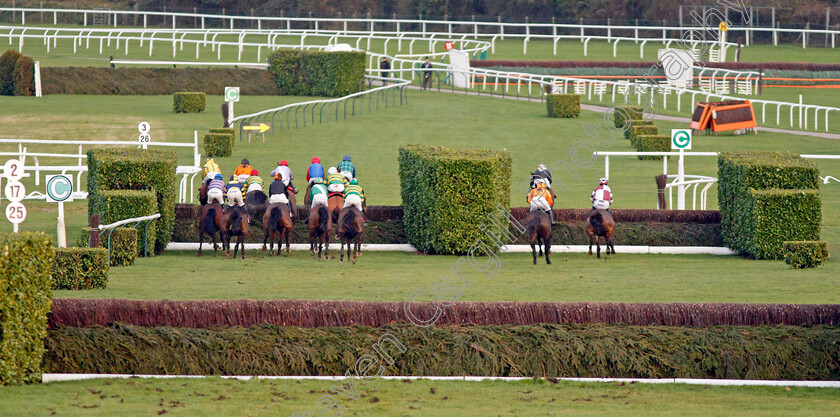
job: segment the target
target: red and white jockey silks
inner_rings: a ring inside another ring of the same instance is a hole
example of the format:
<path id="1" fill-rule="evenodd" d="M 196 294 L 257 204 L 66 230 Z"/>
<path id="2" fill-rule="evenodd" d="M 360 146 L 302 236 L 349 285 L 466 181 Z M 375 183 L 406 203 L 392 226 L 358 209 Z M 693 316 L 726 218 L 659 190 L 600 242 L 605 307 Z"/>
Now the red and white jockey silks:
<path id="1" fill-rule="evenodd" d="M 613 201 L 613 195 L 609 186 L 607 185 L 600 185 L 591 193 L 591 199 L 594 208 L 599 209 L 608 209 Z"/>

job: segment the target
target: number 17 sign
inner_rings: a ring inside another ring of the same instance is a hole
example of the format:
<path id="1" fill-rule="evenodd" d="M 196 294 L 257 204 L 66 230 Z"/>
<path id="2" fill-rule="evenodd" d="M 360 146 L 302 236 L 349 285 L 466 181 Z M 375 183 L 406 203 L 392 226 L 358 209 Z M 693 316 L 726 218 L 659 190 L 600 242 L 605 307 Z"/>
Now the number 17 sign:
<path id="1" fill-rule="evenodd" d="M 23 178 L 24 172 L 24 168 L 22 163 L 15 159 L 11 159 L 4 164 L 4 170 L 3 175 L 9 180 L 4 188 L 4 196 L 10 201 L 5 210 L 7 219 L 13 224 L 14 232 L 18 232 L 18 225 L 24 221 L 27 214 L 25 206 L 21 202 L 24 198 L 26 194 L 25 186 L 19 180 Z"/>

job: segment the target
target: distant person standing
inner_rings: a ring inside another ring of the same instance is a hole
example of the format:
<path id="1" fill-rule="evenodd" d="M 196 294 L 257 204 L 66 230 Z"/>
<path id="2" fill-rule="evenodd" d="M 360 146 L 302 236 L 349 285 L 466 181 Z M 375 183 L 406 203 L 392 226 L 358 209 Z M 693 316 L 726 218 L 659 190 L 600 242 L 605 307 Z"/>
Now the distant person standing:
<path id="1" fill-rule="evenodd" d="M 389 78 L 389 71 L 388 71 L 391 67 L 389 62 L 386 57 L 383 57 L 380 63 L 381 77 L 383 78 L 382 83 L 383 81 L 383 85 L 387 85 L 387 81 L 385 79 Z"/>
<path id="2" fill-rule="evenodd" d="M 423 82 L 422 87 L 424 90 L 428 89 L 431 85 L 432 65 L 428 57 L 426 56 L 425 61 L 422 65 L 423 71 Z"/>

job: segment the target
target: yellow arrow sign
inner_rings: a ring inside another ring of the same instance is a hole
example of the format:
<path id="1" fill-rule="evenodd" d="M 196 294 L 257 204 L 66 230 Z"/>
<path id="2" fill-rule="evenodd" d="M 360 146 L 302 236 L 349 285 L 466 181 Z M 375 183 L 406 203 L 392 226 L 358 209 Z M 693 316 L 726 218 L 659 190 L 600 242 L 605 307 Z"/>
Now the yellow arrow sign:
<path id="1" fill-rule="evenodd" d="M 260 124 L 249 125 L 243 126 L 243 130 L 248 131 L 258 131 L 258 133 L 264 133 L 271 129 L 271 126 L 268 125 L 264 123 L 258 123 Z"/>

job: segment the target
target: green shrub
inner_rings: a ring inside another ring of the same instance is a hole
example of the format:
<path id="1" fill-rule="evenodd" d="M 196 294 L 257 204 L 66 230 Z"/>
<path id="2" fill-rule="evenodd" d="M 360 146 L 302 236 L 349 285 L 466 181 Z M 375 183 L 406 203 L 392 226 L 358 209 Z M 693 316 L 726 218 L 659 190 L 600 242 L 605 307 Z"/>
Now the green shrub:
<path id="1" fill-rule="evenodd" d="M 204 111 L 206 107 L 206 94 L 203 92 L 176 92 L 173 96 L 173 110 L 177 113 L 196 113 Z"/>
<path id="2" fill-rule="evenodd" d="M 138 254 L 138 246 L 143 240 L 143 231 L 130 227 L 118 227 L 111 233 L 110 266 L 125 266 L 133 264 Z M 77 246 L 82 247 L 89 247 L 89 241 L 91 228 L 87 227 L 82 229 Z M 108 249 L 108 230 L 102 234 L 102 238 L 100 242 L 100 247 Z M 150 240 L 153 241 L 153 228 L 150 228 Z M 140 238 L 138 243 L 138 234 Z"/>
<path id="3" fill-rule="evenodd" d="M 290 95 L 338 97 L 358 92 L 359 85 L 365 74 L 366 55 L 362 52 L 329 52 L 282 49 L 277 51 L 268 57 L 270 69 L 282 94 Z"/>
<path id="4" fill-rule="evenodd" d="M 830 257 L 828 242 L 822 241 L 785 241 L 783 244 L 785 262 L 793 268 L 813 268 L 819 266 Z"/>
<path id="5" fill-rule="evenodd" d="M 89 204 L 94 206 L 96 211 L 101 217 L 101 224 L 108 224 L 127 219 L 147 216 L 158 213 L 158 204 L 155 192 L 150 190 L 105 190 L 97 193 L 95 198 L 89 199 Z M 149 227 L 148 234 L 149 249 L 146 248 L 146 233 L 137 233 L 133 234 L 135 241 L 134 249 L 136 254 L 154 253 L 155 228 Z M 105 240 L 100 241 L 100 247 L 107 247 L 107 231 L 103 236 Z M 154 222 L 161 222 L 160 218 Z M 114 237 L 112 234 L 112 244 Z"/>
<path id="6" fill-rule="evenodd" d="M 229 128 L 213 128 L 209 129 L 209 133 L 214 134 L 229 134 L 234 136 L 234 139 L 236 134 L 236 129 L 228 127 Z"/>
<path id="7" fill-rule="evenodd" d="M 723 238 L 726 245 L 734 251 L 759 259 L 781 259 L 783 255 L 782 243 L 786 241 L 803 240 L 819 240 L 819 230 L 821 220 L 818 169 L 814 164 L 792 153 L 762 152 L 721 153 L 719 157 L 718 190 Z"/>
<path id="8" fill-rule="evenodd" d="M 40 381 L 42 370 L 42 359 L 44 352 L 44 339 L 47 335 L 47 316 L 51 307 L 51 289 L 50 272 L 55 252 L 50 238 L 42 232 L 25 232 L 13 234 L 0 234 L 0 245 L 3 249 L 0 253 L 0 385 L 13 385 Z"/>
<path id="9" fill-rule="evenodd" d="M 643 119 L 643 109 L 639 107 L 629 106 L 618 106 L 614 108 L 613 120 L 615 127 L 620 128 L 624 128 L 628 121 L 637 120 Z"/>
<path id="10" fill-rule="evenodd" d="M 630 136 L 630 140 L 634 147 L 637 147 L 636 143 L 634 139 L 636 136 L 645 135 L 658 135 L 659 133 L 658 129 L 655 125 L 651 124 L 636 124 L 631 126 L 628 132 Z"/>
<path id="11" fill-rule="evenodd" d="M 500 233 L 494 233 L 497 229 L 488 217 L 499 206 L 508 208 L 512 160 L 508 151 L 466 149 L 454 149 L 431 146 L 410 145 L 399 149 L 399 169 L 406 235 L 410 243 L 423 252 L 439 254 L 466 254 L 480 238 L 494 250 L 499 246 L 489 242 L 498 240 Z"/>
<path id="12" fill-rule="evenodd" d="M 670 152 L 670 137 L 662 135 L 636 135 L 633 139 L 636 149 L 640 152 Z M 663 156 L 640 156 L 637 157 L 642 160 L 661 160 Z M 639 127 L 634 127 L 634 129 L 639 129 Z"/>
<path id="13" fill-rule="evenodd" d="M 107 190 L 151 190 L 155 192 L 157 206 L 155 211 L 148 214 L 160 213 L 161 217 L 154 222 L 154 253 L 161 253 L 171 239 L 174 216 L 174 206 L 176 199 L 176 181 L 175 172 L 177 165 L 175 153 L 170 151 L 131 149 L 98 149 L 88 151 L 88 167 L 89 215 L 99 213 L 101 202 L 98 195 Z M 103 219 L 102 223 L 107 225 L 108 221 Z M 144 250 L 139 246 L 140 253 Z M 138 217 L 133 215 L 128 217 Z"/>
<path id="14" fill-rule="evenodd" d="M 633 129 L 637 127 L 644 126 L 654 126 L 652 121 L 639 119 L 629 121 L 629 124 L 624 132 L 624 135 L 626 139 L 632 140 L 633 136 Z M 658 134 L 658 128 L 657 130 L 655 134 Z"/>
<path id="15" fill-rule="evenodd" d="M 107 283 L 109 268 L 107 259 L 108 255 L 107 248 L 85 248 L 71 247 L 56 249 L 52 270 L 52 289 L 82 290 L 106 287 Z"/>
<path id="16" fill-rule="evenodd" d="M 14 95 L 15 87 L 15 69 L 18 59 L 23 56 L 13 49 L 9 49 L 4 54 L 0 55 L 0 95 L 8 95 L 6 96 Z"/>
<path id="17" fill-rule="evenodd" d="M 35 95 L 34 65 L 34 61 L 31 57 L 25 56 L 20 56 L 17 61 L 14 71 L 14 88 L 13 95 L 18 96 L 31 96 Z"/>
<path id="18" fill-rule="evenodd" d="M 548 117 L 561 118 L 574 118 L 580 115 L 581 107 L 580 109 L 581 96 L 577 94 L 548 94 L 546 97 L 547 111 Z"/>
<path id="19" fill-rule="evenodd" d="M 221 133 L 210 133 L 205 135 L 203 140 L 206 157 L 213 157 L 218 156 L 223 157 L 227 157 L 231 156 L 232 150 L 235 142 L 233 134 Z"/>

